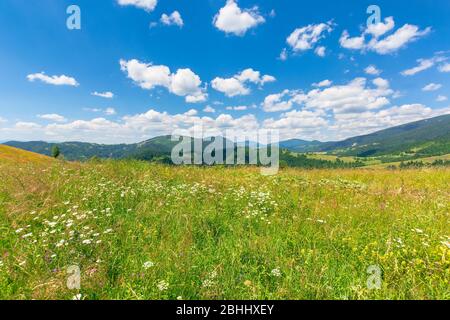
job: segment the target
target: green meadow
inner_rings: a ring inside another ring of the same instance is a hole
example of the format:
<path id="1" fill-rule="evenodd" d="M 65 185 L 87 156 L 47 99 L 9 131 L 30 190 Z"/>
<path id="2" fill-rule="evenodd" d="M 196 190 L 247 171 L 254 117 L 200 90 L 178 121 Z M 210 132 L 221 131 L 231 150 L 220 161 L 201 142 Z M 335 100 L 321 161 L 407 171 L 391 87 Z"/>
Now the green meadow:
<path id="1" fill-rule="evenodd" d="M 262 176 L 257 168 L 193 167 L 178 167 L 134 161 L 95 161 L 84 163 L 50 161 L 0 162 L 0 299 L 338 299 L 450 299 L 450 288 L 449 169 L 431 169 L 392 171 L 381 169 L 313 170 L 283 169 L 275 176 Z M 79 289 L 72 285 L 79 272 Z"/>

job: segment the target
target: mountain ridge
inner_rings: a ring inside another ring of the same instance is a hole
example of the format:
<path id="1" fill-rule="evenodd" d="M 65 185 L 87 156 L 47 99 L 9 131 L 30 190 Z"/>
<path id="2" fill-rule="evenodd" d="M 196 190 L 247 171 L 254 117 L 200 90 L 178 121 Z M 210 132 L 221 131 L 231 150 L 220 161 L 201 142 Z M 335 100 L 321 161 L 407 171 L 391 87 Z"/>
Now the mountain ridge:
<path id="1" fill-rule="evenodd" d="M 310 141 L 299 139 L 290 139 L 279 143 L 280 148 L 298 153 L 306 153 L 321 152 L 343 156 L 352 156 L 363 157 L 380 156 L 390 154 L 418 154 L 426 156 L 440 155 L 450 153 L 450 114 L 417 121 L 377 131 L 373 133 L 350 138 L 340 141 L 330 142 Z M 3 144 L 10 146 L 45 155 L 51 155 L 51 149 L 54 145 L 58 146 L 67 160 L 86 160 L 93 157 L 117 159 L 128 158 L 134 158 L 149 160 L 158 157 L 170 155 L 171 151 L 178 141 L 172 141 L 170 135 L 155 137 L 135 144 L 117 144 L 113 145 L 72 141 L 59 143 L 48 143 L 44 141 L 30 141 L 26 142 L 10 141 Z M 236 148 L 246 146 L 254 147 L 252 143 L 243 142 L 234 144 Z M 210 144 L 209 140 L 205 139 L 203 143 Z"/>

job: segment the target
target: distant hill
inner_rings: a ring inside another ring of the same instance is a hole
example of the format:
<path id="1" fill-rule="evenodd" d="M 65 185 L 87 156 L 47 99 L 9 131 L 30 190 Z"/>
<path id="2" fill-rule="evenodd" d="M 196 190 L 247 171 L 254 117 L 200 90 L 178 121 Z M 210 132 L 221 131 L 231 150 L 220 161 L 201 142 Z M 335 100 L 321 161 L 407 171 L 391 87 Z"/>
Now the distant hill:
<path id="1" fill-rule="evenodd" d="M 405 153 L 409 153 L 424 156 L 442 155 L 450 153 L 450 115 L 445 115 L 437 117 L 414 122 L 379 131 L 368 135 L 360 136 L 337 142 L 329 142 L 322 145 L 318 151 L 323 151 L 346 156 L 357 156 L 361 157 L 376 156 Z"/>
<path id="2" fill-rule="evenodd" d="M 0 164 L 5 163 L 49 163 L 56 160 L 52 158 L 39 154 L 23 150 L 8 146 L 4 145 L 0 145 Z"/>
<path id="3" fill-rule="evenodd" d="M 367 157 L 387 155 L 412 154 L 423 156 L 436 156 L 450 153 L 450 114 L 438 117 L 419 121 L 383 130 L 370 134 L 356 137 L 337 142 L 306 141 L 298 139 L 294 139 L 280 142 L 280 148 L 298 153 L 317 152 L 325 152 L 341 156 L 350 156 Z M 161 136 L 134 144 L 126 144 L 110 145 L 74 142 L 57 143 L 66 160 L 86 160 L 93 157 L 117 159 L 131 158 L 143 160 L 151 160 L 158 159 L 164 162 L 170 161 L 171 151 L 178 141 L 172 142 L 170 136 Z M 52 147 L 56 144 L 39 141 L 35 142 L 21 142 L 11 141 L 5 143 L 6 145 L 50 156 Z M 254 148 L 257 144 L 250 142 L 235 145 L 235 149 L 246 145 Z M 209 139 L 203 143 L 203 148 L 210 143 Z M 224 147 L 227 145 L 224 138 Z"/>
<path id="4" fill-rule="evenodd" d="M 279 146 L 283 149 L 287 149 L 294 152 L 304 153 L 309 152 L 314 152 L 320 150 L 325 144 L 325 143 L 318 141 L 309 141 L 298 139 L 290 139 L 292 140 L 288 140 L 280 142 Z"/>

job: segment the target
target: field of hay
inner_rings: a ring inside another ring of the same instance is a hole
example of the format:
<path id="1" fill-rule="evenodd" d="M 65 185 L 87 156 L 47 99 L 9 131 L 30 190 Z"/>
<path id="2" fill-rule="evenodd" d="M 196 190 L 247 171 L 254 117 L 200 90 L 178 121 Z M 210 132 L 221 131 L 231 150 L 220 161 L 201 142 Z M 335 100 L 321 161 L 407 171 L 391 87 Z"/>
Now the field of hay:
<path id="1" fill-rule="evenodd" d="M 450 169 L 397 171 L 377 170 L 282 170 L 277 176 L 263 177 L 257 168 L 189 167 L 175 167 L 128 161 L 105 161 L 88 163 L 40 162 L 0 162 L 0 299 L 324 299 L 450 299 L 450 235 L 449 231 L 450 193 Z M 77 267 L 80 273 L 80 290 L 68 285 L 77 274 Z"/>

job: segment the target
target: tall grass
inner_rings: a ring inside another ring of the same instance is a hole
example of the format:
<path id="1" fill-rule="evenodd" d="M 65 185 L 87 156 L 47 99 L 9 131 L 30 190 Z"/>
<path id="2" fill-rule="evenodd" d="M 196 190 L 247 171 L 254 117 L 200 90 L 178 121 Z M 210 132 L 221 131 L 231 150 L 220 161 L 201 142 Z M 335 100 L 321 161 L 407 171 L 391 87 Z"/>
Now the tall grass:
<path id="1" fill-rule="evenodd" d="M 262 177 L 256 168 L 223 168 L 173 167 L 128 161 L 109 161 L 84 164 L 58 162 L 47 165 L 7 164 L 0 167 L 0 299 L 71 299 L 75 296 L 83 299 L 450 299 L 449 189 L 450 171 L 446 169 L 401 171 L 367 170 L 284 170 L 274 177 Z M 68 266 L 78 266 L 81 271 L 81 290 L 71 290 L 66 286 Z M 380 289 L 369 289 L 366 284 L 369 277 L 367 270 L 370 265 L 378 266 L 382 272 Z"/>

